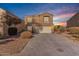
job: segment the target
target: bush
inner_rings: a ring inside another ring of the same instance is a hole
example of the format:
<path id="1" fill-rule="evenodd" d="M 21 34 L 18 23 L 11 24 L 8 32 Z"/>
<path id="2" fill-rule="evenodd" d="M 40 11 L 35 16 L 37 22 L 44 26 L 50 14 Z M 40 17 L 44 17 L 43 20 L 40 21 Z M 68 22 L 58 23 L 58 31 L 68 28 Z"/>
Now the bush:
<path id="1" fill-rule="evenodd" d="M 28 31 L 24 31 L 23 33 L 22 31 L 20 38 L 24 39 L 29 38 L 33 37 L 32 36 L 32 33 Z"/>
<path id="2" fill-rule="evenodd" d="M 65 27 L 59 25 L 55 25 L 57 26 L 54 26 L 54 31 L 57 31 L 64 32 L 65 28 Z"/>
<path id="3" fill-rule="evenodd" d="M 65 30 L 65 27 L 62 26 L 58 29 L 62 32 L 66 31 Z"/>

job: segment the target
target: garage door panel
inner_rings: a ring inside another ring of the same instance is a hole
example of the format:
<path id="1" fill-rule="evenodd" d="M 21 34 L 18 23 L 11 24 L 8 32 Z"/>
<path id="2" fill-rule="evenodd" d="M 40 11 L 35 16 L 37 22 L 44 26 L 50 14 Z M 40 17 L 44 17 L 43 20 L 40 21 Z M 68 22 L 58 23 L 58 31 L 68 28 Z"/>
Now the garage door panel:
<path id="1" fill-rule="evenodd" d="M 41 33 L 51 33 L 51 28 L 47 27 L 43 27 L 42 31 L 41 29 L 40 32 Z"/>

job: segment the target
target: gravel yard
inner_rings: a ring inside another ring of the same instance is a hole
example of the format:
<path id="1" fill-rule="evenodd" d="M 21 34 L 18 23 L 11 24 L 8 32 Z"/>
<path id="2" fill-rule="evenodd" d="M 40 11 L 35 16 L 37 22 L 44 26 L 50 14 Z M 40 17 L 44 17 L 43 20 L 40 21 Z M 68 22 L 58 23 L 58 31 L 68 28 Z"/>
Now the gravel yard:
<path id="1" fill-rule="evenodd" d="M 2 44 L 0 44 L 0 55 L 9 55 L 18 56 L 16 55 L 23 56 L 78 56 L 79 54 L 78 50 L 79 52 L 79 42 L 73 42 L 75 41 L 70 39 L 72 39 L 72 37 L 66 34 L 58 34 L 54 33 L 52 34 L 40 34 L 34 35 L 34 36 L 31 40 L 29 39 L 13 38 L 9 38 L 9 39 L 13 39 L 15 40 Z M 21 38 L 25 38 L 26 36 L 25 37 L 22 33 L 23 37 Z"/>
<path id="2" fill-rule="evenodd" d="M 23 39 L 20 37 L 12 37 L 14 38 L 9 38 L 6 40 L 10 40 L 0 44 L 0 55 L 9 55 L 17 53 L 19 53 L 24 47 L 28 42 L 30 39 L 28 38 Z M 5 40 L 5 39 L 4 38 L 4 40 Z"/>

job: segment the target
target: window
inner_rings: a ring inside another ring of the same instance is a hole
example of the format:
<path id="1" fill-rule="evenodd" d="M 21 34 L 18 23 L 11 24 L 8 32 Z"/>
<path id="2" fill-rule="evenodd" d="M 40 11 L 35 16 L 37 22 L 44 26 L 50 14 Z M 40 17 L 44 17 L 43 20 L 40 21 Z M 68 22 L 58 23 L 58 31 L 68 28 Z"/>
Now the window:
<path id="1" fill-rule="evenodd" d="M 44 23 L 49 23 L 49 18 L 50 17 L 46 16 L 44 18 Z"/>
<path id="2" fill-rule="evenodd" d="M 32 18 L 30 17 L 26 20 L 30 23 L 32 22 Z"/>

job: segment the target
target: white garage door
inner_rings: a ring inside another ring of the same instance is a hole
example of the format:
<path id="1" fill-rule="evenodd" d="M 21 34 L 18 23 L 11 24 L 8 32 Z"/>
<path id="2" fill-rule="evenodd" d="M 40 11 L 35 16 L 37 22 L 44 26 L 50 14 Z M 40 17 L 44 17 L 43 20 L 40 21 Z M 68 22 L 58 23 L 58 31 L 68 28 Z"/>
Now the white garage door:
<path id="1" fill-rule="evenodd" d="M 28 26 L 27 29 L 27 30 L 31 31 L 32 30 L 32 26 Z"/>
<path id="2" fill-rule="evenodd" d="M 46 27 L 42 27 L 44 28 L 38 32 L 42 33 L 52 33 L 51 29 L 50 28 L 45 26 Z"/>

